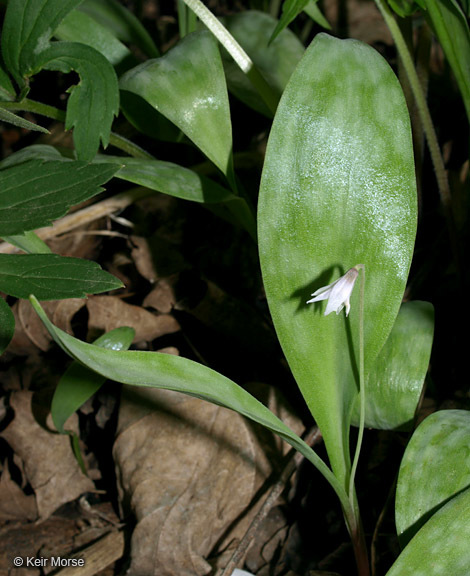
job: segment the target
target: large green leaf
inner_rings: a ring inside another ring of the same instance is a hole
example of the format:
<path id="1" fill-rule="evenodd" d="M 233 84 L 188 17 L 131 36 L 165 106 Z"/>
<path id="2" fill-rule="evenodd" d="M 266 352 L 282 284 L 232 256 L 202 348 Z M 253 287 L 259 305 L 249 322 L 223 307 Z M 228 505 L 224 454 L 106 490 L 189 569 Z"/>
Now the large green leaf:
<path id="1" fill-rule="evenodd" d="M 359 326 L 358 289 L 353 293 L 350 317 L 320 314 L 321 305 L 305 305 L 313 291 L 337 278 L 359 262 L 365 265 L 365 369 L 367 374 L 388 337 L 400 306 L 410 266 L 416 229 L 416 192 L 410 124 L 405 100 L 397 79 L 384 59 L 372 48 L 356 40 L 338 40 L 320 33 L 308 49 L 291 78 L 281 99 L 269 138 L 261 185 L 258 217 L 260 257 L 267 298 L 277 333 L 287 359 L 302 393 L 323 434 L 333 471 L 347 484 L 350 464 L 348 435 L 353 401 L 357 395 L 358 337 Z"/>
<path id="2" fill-rule="evenodd" d="M 245 50 L 279 99 L 295 67 L 301 58 L 305 50 L 299 39 L 288 29 L 281 32 L 274 42 L 269 45 L 269 39 L 276 25 L 277 21 L 266 13 L 251 10 L 232 15 L 223 19 L 223 23 L 226 28 Z M 223 48 L 222 55 L 229 90 L 242 101 L 251 107 L 271 118 L 272 114 L 247 77 Z"/>
<path id="3" fill-rule="evenodd" d="M 14 316 L 10 308 L 6 302 L 3 297 L 0 296 L 0 355 L 3 353 L 9 344 L 13 336 L 15 327 L 15 321 Z"/>
<path id="4" fill-rule="evenodd" d="M 232 136 L 229 105 L 224 73 L 217 42 L 209 32 L 204 30 L 189 34 L 164 56 L 158 59 L 150 60 L 124 74 L 120 81 L 120 88 L 140 96 L 182 130 L 221 171 L 232 181 Z"/>
<path id="5" fill-rule="evenodd" d="M 84 365 L 109 379 L 131 385 L 161 388 L 177 391 L 209 401 L 215 404 L 229 408 L 264 426 L 281 437 L 314 464 L 330 483 L 345 506 L 349 506 L 346 494 L 328 468 L 312 449 L 266 407 L 242 388 L 227 378 L 205 366 L 185 358 L 157 352 L 137 351 L 117 351 L 105 349 L 82 342 L 62 331 L 52 324 L 36 299 L 31 297 L 31 303 L 51 335 L 67 354 Z"/>
<path id="6" fill-rule="evenodd" d="M 387 573 L 387 576 L 468 576 L 470 563 L 470 488 L 468 488 L 448 502 L 431 517 L 408 544 L 392 567 Z M 438 470 L 439 475 L 443 475 L 446 471 Z M 465 454 L 468 460 L 468 447 Z"/>
<path id="7" fill-rule="evenodd" d="M 66 15 L 84 0 L 12 0 L 8 4 L 2 31 L 2 52 L 5 63 L 20 86 L 24 86 L 24 78 L 35 72 L 37 64 L 36 60 L 39 54 L 46 49 L 55 29 Z"/>
<path id="8" fill-rule="evenodd" d="M 51 405 L 51 414 L 55 427 L 59 432 L 64 433 L 64 425 L 68 418 L 74 413 L 90 398 L 97 392 L 106 380 L 105 377 L 87 368 L 75 360 L 67 369 L 61 378 L 54 392 Z M 127 350 L 131 344 L 136 333 L 131 327 L 120 327 L 106 333 L 93 342 L 94 345 L 113 350 Z"/>
<path id="9" fill-rule="evenodd" d="M 402 546 L 408 542 L 439 508 L 461 491 L 470 487 L 470 412 L 459 410 L 443 410 L 435 413 L 424 420 L 415 431 L 408 445 L 401 463 L 397 486 L 395 511 L 397 532 Z M 448 574 L 455 574 L 450 569 Z"/>
<path id="10" fill-rule="evenodd" d="M 470 121 L 470 34 L 468 22 L 458 3 L 454 0 L 418 0 L 425 9 L 425 14 L 436 34 L 453 71 L 462 95 L 468 118 Z"/>
<path id="11" fill-rule="evenodd" d="M 95 195 L 103 190 L 100 185 L 109 180 L 120 167 L 114 164 L 88 165 L 82 162 L 74 161 L 67 162 L 59 161 L 44 162 L 40 160 L 32 160 L 0 170 L 0 236 L 20 234 L 25 231 L 48 225 L 54 220 L 64 215 L 70 207 Z"/>
<path id="12" fill-rule="evenodd" d="M 122 283 L 116 278 L 104 270 L 95 262 L 78 258 L 64 257 L 54 254 L 28 254 L 22 255 L 0 254 L 0 290 L 9 295 L 19 298 L 27 298 L 33 293 L 39 300 L 50 300 L 70 298 L 81 298 L 89 294 L 104 292 L 122 287 Z"/>
<path id="13" fill-rule="evenodd" d="M 79 160 L 91 161 L 95 155 L 101 141 L 104 147 L 108 145 L 113 117 L 119 113 L 119 92 L 116 74 L 111 64 L 100 52 L 84 44 L 68 42 L 54 42 L 39 55 L 37 61 L 39 67 L 66 73 L 74 71 L 80 75 L 80 83 L 69 88 L 70 96 L 68 100 L 65 127 L 69 129 L 74 128 L 73 138 Z"/>
<path id="14" fill-rule="evenodd" d="M 406 430 L 412 428 L 416 411 L 421 395 L 430 357 L 433 338 L 434 322 L 433 306 L 426 302 L 412 301 L 403 304 L 388 339 L 378 356 L 368 375 L 366 386 L 366 400 L 365 425 L 370 428 Z M 359 418 L 359 401 L 356 400 L 352 423 L 358 426 Z"/>

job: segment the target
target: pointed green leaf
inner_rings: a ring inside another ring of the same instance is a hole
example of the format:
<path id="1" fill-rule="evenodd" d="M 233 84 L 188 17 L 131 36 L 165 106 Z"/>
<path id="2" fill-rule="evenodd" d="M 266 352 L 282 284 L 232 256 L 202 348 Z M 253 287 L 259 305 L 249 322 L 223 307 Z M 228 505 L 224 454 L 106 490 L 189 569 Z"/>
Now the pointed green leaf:
<path id="1" fill-rule="evenodd" d="M 459 410 L 443 410 L 432 414 L 420 424 L 414 433 L 408 445 L 401 463 L 396 494 L 396 526 L 401 544 L 405 545 L 429 519 L 440 508 L 452 497 L 470 486 L 470 412 Z M 448 574 L 455 574 L 450 570 Z"/>
<path id="2" fill-rule="evenodd" d="M 0 121 L 2 121 L 25 129 L 33 131 L 37 131 L 42 133 L 49 134 L 49 131 L 41 126 L 27 120 L 13 113 L 8 110 L 2 109 L 0 105 Z"/>
<path id="3" fill-rule="evenodd" d="M 323 304 L 305 305 L 311 293 L 336 279 L 356 264 L 365 264 L 365 369 L 367 375 L 391 330 L 400 306 L 410 266 L 416 229 L 416 192 L 410 123 L 404 96 L 397 79 L 384 59 L 372 48 L 356 40 L 338 40 L 320 33 L 308 49 L 291 78 L 281 99 L 270 135 L 262 178 L 258 211 L 260 259 L 267 297 L 276 330 L 287 359 L 304 397 L 322 432 L 334 472 L 346 483 L 349 469 L 349 426 L 353 401 L 357 395 L 358 335 L 358 288 L 352 293 L 351 314 L 322 316 Z"/>
<path id="4" fill-rule="evenodd" d="M 0 236 L 20 234 L 25 231 L 34 229 L 51 224 L 53 220 L 63 216 L 71 206 L 90 198 L 103 190 L 100 185 L 110 179 L 119 168 L 115 164 L 88 165 L 82 162 L 74 161 L 59 161 L 43 162 L 39 160 L 30 160 L 19 165 L 11 166 L 0 170 Z"/>
<path id="5" fill-rule="evenodd" d="M 217 42 L 208 31 L 199 31 L 187 36 L 163 57 L 151 60 L 127 72 L 120 80 L 120 88 L 140 96 L 182 130 L 225 175 L 230 177 L 232 169 L 232 136 L 229 105 L 224 73 Z"/>
<path id="6" fill-rule="evenodd" d="M 295 67 L 300 60 L 305 50 L 303 45 L 293 32 L 287 29 L 281 32 L 274 42 L 268 43 L 277 21 L 266 13 L 250 10 L 223 18 L 223 23 L 227 29 L 247 53 L 279 99 Z M 249 106 L 271 118 L 272 114 L 247 77 L 226 51 L 222 49 L 222 56 L 229 90 L 238 98 Z"/>
<path id="7" fill-rule="evenodd" d="M 87 368 L 75 361 L 67 369 L 61 378 L 55 390 L 51 405 L 51 414 L 55 427 L 61 433 L 65 433 L 63 427 L 68 418 L 74 413 L 90 398 L 95 394 L 106 380 L 105 377 Z M 93 342 L 94 345 L 113 350 L 127 350 L 132 343 L 135 333 L 134 329 L 127 327 L 119 327 L 103 335 Z"/>
<path id="8" fill-rule="evenodd" d="M 2 238 L 9 243 L 23 251 L 30 254 L 47 254 L 52 252 L 46 243 L 41 239 L 32 231 L 26 231 L 23 235 L 5 236 Z"/>
<path id="9" fill-rule="evenodd" d="M 64 257 L 54 254 L 22 255 L 0 254 L 0 290 L 9 295 L 19 298 L 27 298 L 34 293 L 39 300 L 50 300 L 70 298 L 82 298 L 89 294 L 100 293 L 122 287 L 122 283 L 116 278 L 104 270 L 95 262 L 78 258 Z"/>
<path id="10" fill-rule="evenodd" d="M 467 488 L 448 502 L 431 517 L 408 544 L 392 567 L 385 576 L 468 576 L 470 563 L 470 488 Z M 440 474 L 446 473 L 439 470 Z"/>
<path id="11" fill-rule="evenodd" d="M 9 344 L 14 334 L 15 326 L 15 321 L 14 316 L 9 306 L 4 299 L 0 295 L 0 356 L 5 351 Z"/>
<path id="12" fill-rule="evenodd" d="M 281 17 L 272 35 L 271 40 L 272 42 L 280 33 L 283 30 L 301 13 L 307 4 L 308 4 L 309 0 L 284 0 L 282 7 L 282 12 Z"/>
<path id="13" fill-rule="evenodd" d="M 65 73 L 76 71 L 80 77 L 80 83 L 69 89 L 70 95 L 67 105 L 66 121 L 65 125 L 66 129 L 74 128 L 73 137 L 78 159 L 85 161 L 91 161 L 99 148 L 100 140 L 106 149 L 109 142 L 109 137 L 114 116 L 118 114 L 119 108 L 119 92 L 116 74 L 113 67 L 103 55 L 93 48 L 80 43 L 64 42 L 55 42 L 38 56 L 38 67 L 53 70 L 58 70 Z"/>
<path id="14" fill-rule="evenodd" d="M 408 430 L 412 427 L 416 411 L 421 395 L 430 357 L 433 338 L 434 320 L 433 306 L 426 302 L 413 301 L 402 304 L 401 308 L 391 332 L 369 373 L 366 385 L 366 401 L 365 424 L 367 428 Z M 355 426 L 359 424 L 359 403 L 357 399 L 352 421 Z"/>
<path id="15" fill-rule="evenodd" d="M 84 0 L 13 0 L 8 3 L 2 33 L 2 52 L 5 63 L 17 82 L 23 87 L 25 77 L 36 72 L 37 65 L 36 58 L 48 45 L 54 31 L 64 17 Z"/>
<path id="16" fill-rule="evenodd" d="M 137 351 L 118 351 L 104 349 L 78 340 L 54 326 L 47 317 L 36 298 L 32 296 L 30 300 L 37 313 L 53 338 L 67 354 L 84 365 L 109 379 L 126 384 L 167 389 L 177 391 L 206 400 L 218 405 L 231 409 L 264 426 L 282 438 L 314 464 L 330 483 L 346 507 L 349 505 L 346 494 L 328 468 L 310 447 L 265 406 L 243 389 L 227 378 L 205 366 L 185 358 L 157 352 Z"/>

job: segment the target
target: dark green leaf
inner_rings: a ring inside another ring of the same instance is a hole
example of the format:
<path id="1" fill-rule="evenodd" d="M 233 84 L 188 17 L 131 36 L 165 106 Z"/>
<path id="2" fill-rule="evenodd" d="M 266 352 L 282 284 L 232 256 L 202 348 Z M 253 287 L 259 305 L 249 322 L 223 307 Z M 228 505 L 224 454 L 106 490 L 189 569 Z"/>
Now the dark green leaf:
<path id="1" fill-rule="evenodd" d="M 308 4 L 309 0 L 284 0 L 282 7 L 282 12 L 281 17 L 276 27 L 273 32 L 271 37 L 271 41 L 274 41 L 281 31 L 285 29 L 303 10 L 307 4 Z"/>
<path id="2" fill-rule="evenodd" d="M 2 53 L 6 65 L 20 86 L 24 85 L 23 79 L 37 71 L 37 58 L 40 53 L 47 48 L 49 41 L 60 21 L 70 12 L 84 0 L 13 0 L 8 3 L 2 33 Z"/>
<path id="3" fill-rule="evenodd" d="M 295 67 L 300 60 L 305 50 L 298 38 L 288 29 L 282 31 L 275 41 L 269 44 L 269 40 L 274 29 L 277 21 L 266 13 L 255 11 L 246 11 L 223 18 L 223 24 L 247 53 L 279 99 Z M 273 115 L 246 76 L 225 50 L 221 51 L 229 89 L 232 93 L 249 106 L 269 117 Z"/>
<path id="4" fill-rule="evenodd" d="M 331 30 L 331 26 L 328 21 L 320 10 L 318 6 L 317 0 L 310 0 L 304 8 L 304 12 L 316 23 L 327 30 Z"/>
<path id="5" fill-rule="evenodd" d="M 430 518 L 409 543 L 385 576 L 468 576 L 470 563 L 470 503 L 470 488 L 467 488 L 449 501 Z M 464 450 L 468 461 L 468 441 Z M 447 471 L 439 469 L 437 475 L 444 475 Z"/>
<path id="6" fill-rule="evenodd" d="M 43 162 L 39 160 L 31 160 L 22 164 L 0 170 L 0 236 L 20 234 L 25 231 L 48 225 L 55 219 L 64 215 L 71 206 L 92 197 L 102 191 L 100 184 L 108 181 L 120 167 L 113 164 L 88 165 L 82 162 L 74 161 L 65 162 L 59 161 Z"/>
<path id="7" fill-rule="evenodd" d="M 400 307 L 412 256 L 416 229 L 416 190 L 409 114 L 398 80 L 384 59 L 372 48 L 356 40 L 340 40 L 319 33 L 293 73 L 281 99 L 269 138 L 261 184 L 258 211 L 260 258 L 267 297 L 276 330 L 288 362 L 306 401 L 322 432 L 333 469 L 340 478 L 347 482 L 349 462 L 349 426 L 352 408 L 358 389 L 357 375 L 359 320 L 358 287 L 352 295 L 350 316 L 322 316 L 323 304 L 305 305 L 311 293 L 335 280 L 356 264 L 364 263 L 366 272 L 365 301 L 365 369 L 367 375 L 389 335 Z"/>
<path id="8" fill-rule="evenodd" d="M 15 328 L 15 321 L 14 316 L 10 308 L 3 298 L 0 295 L 0 356 L 8 346 L 13 336 Z"/>
<path id="9" fill-rule="evenodd" d="M 0 105 L 0 121 L 6 122 L 14 125 L 28 130 L 37 131 L 42 133 L 49 134 L 48 130 L 21 117 L 13 113 L 8 110 L 2 109 Z"/>
<path id="10" fill-rule="evenodd" d="M 182 130 L 221 171 L 230 179 L 232 175 L 232 135 L 228 97 L 222 63 L 216 40 L 208 31 L 199 31 L 187 36 L 164 56 L 158 59 L 151 60 L 127 72 L 120 80 L 120 88 L 140 96 Z"/>
<path id="11" fill-rule="evenodd" d="M 116 74 L 112 66 L 105 57 L 93 48 L 79 43 L 55 42 L 38 56 L 38 65 L 43 68 L 65 72 L 76 71 L 80 76 L 80 83 L 69 89 L 70 95 L 67 105 L 66 122 L 66 129 L 74 128 L 73 138 L 79 160 L 91 161 L 99 148 L 100 139 L 104 147 L 108 145 L 112 122 L 114 117 L 119 112 L 119 92 Z"/>
<path id="12" fill-rule="evenodd" d="M 414 433 L 408 445 L 401 463 L 396 494 L 396 522 L 397 532 L 402 546 L 406 545 L 431 516 L 450 499 L 463 490 L 470 486 L 470 450 L 469 446 L 470 430 L 470 412 L 462 410 L 444 410 L 432 414 L 421 423 Z"/>
<path id="13" fill-rule="evenodd" d="M 0 65 L 0 101 L 11 101 L 15 100 L 16 95 L 13 86 L 9 77 L 2 67 Z"/>
<path id="14" fill-rule="evenodd" d="M 0 290 L 9 295 L 19 298 L 28 298 L 32 293 L 40 300 L 50 300 L 70 298 L 82 298 L 89 294 L 99 293 L 116 289 L 122 287 L 122 283 L 116 278 L 100 268 L 97 263 L 87 260 L 65 257 L 53 254 L 27 255 L 20 255 L 0 254 Z"/>
<path id="15" fill-rule="evenodd" d="M 415 414 L 421 395 L 425 377 L 428 367 L 433 338 L 434 320 L 434 311 L 430 303 L 414 301 L 403 304 L 387 341 L 382 349 L 369 373 L 366 385 L 366 427 L 380 429 L 410 429 L 413 425 Z M 356 400 L 352 423 L 358 426 L 359 418 L 359 404 Z"/>
<path id="16" fill-rule="evenodd" d="M 68 368 L 60 380 L 54 393 L 51 406 L 51 414 L 55 427 L 59 432 L 64 433 L 63 427 L 68 418 L 74 413 L 90 398 L 95 394 L 106 380 L 105 377 L 87 368 L 81 364 L 75 361 Z M 103 335 L 94 342 L 94 345 L 113 350 L 127 350 L 131 344 L 135 335 L 135 331 L 129 327 L 119 327 Z"/>
<path id="17" fill-rule="evenodd" d="M 420 9 L 419 5 L 413 0 L 388 0 L 388 2 L 391 7 L 400 17 L 405 18 L 410 16 Z"/>

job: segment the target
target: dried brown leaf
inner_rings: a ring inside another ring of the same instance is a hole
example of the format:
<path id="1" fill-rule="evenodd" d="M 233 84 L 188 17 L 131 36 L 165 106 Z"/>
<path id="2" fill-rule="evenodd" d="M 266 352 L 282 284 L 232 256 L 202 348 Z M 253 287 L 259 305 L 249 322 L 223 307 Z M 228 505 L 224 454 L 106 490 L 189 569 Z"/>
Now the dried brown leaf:
<path id="1" fill-rule="evenodd" d="M 126 303 L 114 296 L 93 296 L 87 301 L 87 305 L 90 317 L 89 320 L 89 328 L 92 330 L 108 331 L 121 326 L 131 326 L 136 332 L 134 342 L 151 341 L 161 336 L 179 331 L 179 325 L 175 318 L 168 314 L 156 315 L 140 307 Z"/>
<path id="2" fill-rule="evenodd" d="M 0 479 L 0 521 L 22 520 L 31 521 L 36 520 L 38 513 L 34 495 L 27 495 L 15 481 L 11 477 L 7 460 L 4 465 Z"/>
<path id="3" fill-rule="evenodd" d="M 174 289 L 175 276 L 168 278 L 163 278 L 158 281 L 153 289 L 145 298 L 143 302 L 143 306 L 153 308 L 161 313 L 165 313 L 166 314 L 171 312 L 175 306 L 176 300 Z"/>
<path id="4" fill-rule="evenodd" d="M 25 391 L 12 392 L 10 404 L 15 413 L 15 417 L 5 430 L 0 434 L 8 443 L 19 458 L 23 461 L 25 474 L 35 493 L 39 519 L 46 519 L 58 508 L 63 504 L 75 500 L 83 493 L 95 489 L 92 481 L 82 473 L 72 452 L 68 436 L 51 433 L 40 426 L 34 417 L 32 407 L 33 392 Z"/>

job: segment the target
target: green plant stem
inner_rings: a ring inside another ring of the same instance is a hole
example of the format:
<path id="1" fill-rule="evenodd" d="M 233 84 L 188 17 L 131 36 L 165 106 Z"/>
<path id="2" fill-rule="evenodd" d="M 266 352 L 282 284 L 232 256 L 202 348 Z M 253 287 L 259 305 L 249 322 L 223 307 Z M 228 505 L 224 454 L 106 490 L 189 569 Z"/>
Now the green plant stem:
<path id="1" fill-rule="evenodd" d="M 440 150 L 437 137 L 424 93 L 407 44 L 389 6 L 385 0 L 375 0 L 376 4 L 380 11 L 389 29 L 396 46 L 413 93 L 426 137 L 437 181 L 440 198 L 445 214 L 454 258 L 457 266 L 460 271 L 460 261 L 456 231 L 452 210 L 450 190 L 444 163 Z"/>
<path id="2" fill-rule="evenodd" d="M 65 111 L 56 108 L 33 100 L 25 99 L 20 102 L 1 102 L 0 107 L 8 110 L 17 111 L 26 111 L 40 115 L 61 122 L 65 122 L 66 116 Z M 109 141 L 111 145 L 125 152 L 131 156 L 138 158 L 147 158 L 151 159 L 154 157 L 140 147 L 122 136 L 111 132 Z"/>
<path id="3" fill-rule="evenodd" d="M 198 17 L 224 47 L 251 82 L 273 114 L 276 112 L 278 101 L 277 97 L 265 79 L 256 67 L 253 62 L 237 41 L 207 7 L 199 0 L 184 0 L 187 5 Z"/>

